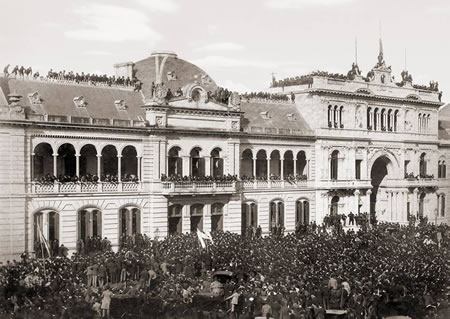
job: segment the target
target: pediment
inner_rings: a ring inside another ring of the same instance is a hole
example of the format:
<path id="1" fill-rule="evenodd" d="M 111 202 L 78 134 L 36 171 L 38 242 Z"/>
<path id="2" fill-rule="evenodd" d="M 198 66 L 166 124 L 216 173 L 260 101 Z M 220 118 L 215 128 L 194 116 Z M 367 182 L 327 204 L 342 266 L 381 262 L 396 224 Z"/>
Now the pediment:
<path id="1" fill-rule="evenodd" d="M 208 110 L 215 111 L 229 111 L 229 107 L 226 105 L 221 104 L 211 100 L 207 102 L 202 100 L 196 101 L 192 99 L 184 98 L 180 99 L 178 99 L 169 101 L 169 107 L 183 108 L 190 109 Z"/>

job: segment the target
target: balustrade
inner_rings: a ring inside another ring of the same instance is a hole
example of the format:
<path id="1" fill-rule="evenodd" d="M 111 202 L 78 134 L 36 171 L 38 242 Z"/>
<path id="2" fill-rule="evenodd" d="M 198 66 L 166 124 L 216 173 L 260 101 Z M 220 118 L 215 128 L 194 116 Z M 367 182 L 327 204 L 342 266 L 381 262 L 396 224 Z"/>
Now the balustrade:
<path id="1" fill-rule="evenodd" d="M 59 193 L 89 193 L 124 192 L 137 192 L 140 188 L 140 184 L 137 182 L 121 182 L 117 183 L 105 182 L 94 183 L 76 182 L 78 183 L 73 182 L 61 183 L 57 182 L 53 183 L 43 184 L 33 182 L 31 185 L 31 189 L 32 193 L 38 194 Z"/>

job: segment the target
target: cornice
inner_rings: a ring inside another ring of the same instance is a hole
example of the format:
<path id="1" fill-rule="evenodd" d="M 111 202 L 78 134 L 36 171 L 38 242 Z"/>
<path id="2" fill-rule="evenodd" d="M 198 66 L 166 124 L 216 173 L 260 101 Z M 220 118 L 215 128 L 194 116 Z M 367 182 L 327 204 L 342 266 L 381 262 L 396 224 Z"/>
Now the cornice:
<path id="1" fill-rule="evenodd" d="M 322 94 L 332 95 L 345 96 L 355 98 L 360 98 L 364 100 L 370 99 L 371 100 L 377 100 L 394 102 L 403 104 L 407 103 L 419 105 L 425 105 L 439 107 L 446 103 L 420 100 L 414 100 L 403 98 L 399 98 L 387 96 L 377 95 L 371 95 L 354 92 L 339 91 L 326 89 L 309 89 L 305 91 L 309 93 Z"/>

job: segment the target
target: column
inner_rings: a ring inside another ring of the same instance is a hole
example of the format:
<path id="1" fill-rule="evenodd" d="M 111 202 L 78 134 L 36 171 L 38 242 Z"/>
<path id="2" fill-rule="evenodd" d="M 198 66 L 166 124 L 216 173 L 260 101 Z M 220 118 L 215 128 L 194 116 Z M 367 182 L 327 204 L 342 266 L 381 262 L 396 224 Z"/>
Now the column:
<path id="1" fill-rule="evenodd" d="M 256 181 L 256 167 L 257 159 L 255 156 L 253 159 L 253 177 Z"/>
<path id="2" fill-rule="evenodd" d="M 55 154 L 54 152 L 53 157 L 53 174 L 56 178 L 57 174 L 57 159 L 58 155 L 57 153 Z"/>
<path id="3" fill-rule="evenodd" d="M 298 175 L 297 174 L 297 159 L 295 155 L 293 161 L 294 165 L 294 169 L 293 173 L 294 171 L 294 176 Z M 308 177 L 309 179 L 309 176 Z"/>
<path id="4" fill-rule="evenodd" d="M 122 155 L 117 155 L 118 167 L 118 181 L 121 182 L 121 174 L 122 176 L 121 167 L 121 161 Z"/>
<path id="5" fill-rule="evenodd" d="M 407 222 L 407 210 L 408 194 L 405 190 L 403 193 L 402 208 L 402 222 Z"/>
<path id="6" fill-rule="evenodd" d="M 413 201 L 412 203 L 413 209 L 411 213 L 412 214 L 414 214 L 417 219 L 417 217 L 419 208 L 418 205 L 418 195 L 419 191 L 416 187 L 413 192 Z"/>
<path id="7" fill-rule="evenodd" d="M 306 176 L 307 174 L 307 179 L 310 179 L 311 178 L 310 173 L 310 161 L 308 158 L 307 163 L 307 169 Z"/>
<path id="8" fill-rule="evenodd" d="M 442 203 L 441 202 L 442 195 L 437 194 L 437 206 L 436 219 L 437 221 L 437 217 L 440 216 L 441 206 Z"/>
<path id="9" fill-rule="evenodd" d="M 360 194 L 360 190 L 356 189 L 354 193 L 355 199 L 355 203 L 353 213 L 356 214 L 359 212 L 359 204 Z"/>
<path id="10" fill-rule="evenodd" d="M 138 156 L 140 157 L 137 157 L 138 163 L 138 168 L 137 166 L 138 171 L 137 172 L 137 176 L 140 183 L 141 181 L 141 167 L 142 157 Z"/>
<path id="11" fill-rule="evenodd" d="M 267 160 L 267 177 L 268 181 L 270 181 L 271 171 L 270 169 L 271 165 L 271 161 L 270 156 Z"/>
<path id="12" fill-rule="evenodd" d="M 30 181 L 33 182 L 34 180 L 34 159 L 35 153 L 31 153 L 31 161 L 30 176 Z"/>
<path id="13" fill-rule="evenodd" d="M 182 212 L 182 233 L 189 233 L 190 231 L 190 205 L 183 205 Z"/>
<path id="14" fill-rule="evenodd" d="M 182 172 L 183 176 L 189 176 L 190 174 L 190 156 L 182 156 Z"/>
<path id="15" fill-rule="evenodd" d="M 80 166 L 79 168 L 80 164 L 79 166 L 80 163 L 79 162 L 80 154 L 75 153 L 77 154 L 75 154 L 76 160 L 76 171 L 75 175 L 79 177 L 80 175 Z"/>
<path id="16" fill-rule="evenodd" d="M 402 218 L 402 199 L 403 193 L 404 192 L 400 191 L 396 194 L 396 222 L 401 222 Z"/>
<path id="17" fill-rule="evenodd" d="M 386 211 L 389 221 L 393 222 L 392 211 L 392 193 L 389 191 L 386 192 L 387 196 L 387 206 Z"/>
<path id="18" fill-rule="evenodd" d="M 211 231 L 211 210 L 211 204 L 210 206 L 209 204 L 204 206 L 203 223 L 203 230 L 206 231 Z"/>
<path id="19" fill-rule="evenodd" d="M 372 192 L 370 189 L 368 191 L 367 189 L 366 196 L 366 212 L 370 213 L 370 199 Z"/>
<path id="20" fill-rule="evenodd" d="M 284 158 L 280 158 L 280 176 L 281 180 L 284 180 Z"/>
<path id="21" fill-rule="evenodd" d="M 211 156 L 204 156 L 205 165 L 204 166 L 205 171 L 204 174 L 206 176 L 211 176 L 213 175 L 213 171 L 211 165 Z"/>
<path id="22" fill-rule="evenodd" d="M 97 155 L 97 175 L 100 180 L 101 172 L 101 163 L 102 155 Z"/>

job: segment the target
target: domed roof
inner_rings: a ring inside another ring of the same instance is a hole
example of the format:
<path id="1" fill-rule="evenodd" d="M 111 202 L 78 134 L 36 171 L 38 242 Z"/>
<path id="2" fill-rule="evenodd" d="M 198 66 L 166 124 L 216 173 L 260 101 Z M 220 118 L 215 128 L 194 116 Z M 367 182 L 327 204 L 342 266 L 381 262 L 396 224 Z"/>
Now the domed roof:
<path id="1" fill-rule="evenodd" d="M 193 64 L 182 59 L 179 59 L 175 53 L 168 51 L 154 51 L 151 56 L 135 63 L 133 68 L 135 75 L 142 83 L 142 91 L 145 97 L 149 99 L 152 95 L 151 88 L 153 83 L 163 82 L 165 87 L 170 89 L 173 93 L 179 89 L 191 84 L 195 83 L 201 86 L 207 91 L 214 91 L 217 87 L 216 83 L 209 76 L 205 71 Z"/>

